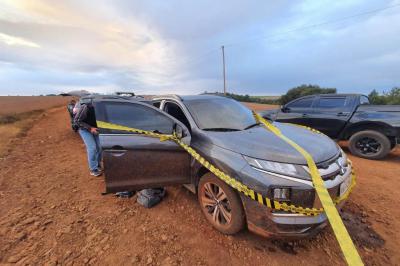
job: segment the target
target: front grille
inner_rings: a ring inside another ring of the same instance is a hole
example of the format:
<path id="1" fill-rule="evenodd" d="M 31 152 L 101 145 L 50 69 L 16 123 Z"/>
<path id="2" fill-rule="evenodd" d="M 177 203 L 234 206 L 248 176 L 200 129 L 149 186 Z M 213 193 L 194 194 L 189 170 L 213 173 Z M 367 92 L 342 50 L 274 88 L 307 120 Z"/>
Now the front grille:
<path id="1" fill-rule="evenodd" d="M 341 185 L 338 185 L 334 187 L 328 189 L 328 192 L 332 199 L 334 199 L 338 197 L 339 196 L 340 186 Z"/>
<path id="2" fill-rule="evenodd" d="M 340 184 L 336 186 L 331 188 L 327 189 L 330 196 L 333 200 L 337 198 L 339 195 L 340 188 Z M 315 208 L 322 208 L 322 205 L 318 197 L 319 196 L 315 196 L 315 198 L 313 206 Z"/>

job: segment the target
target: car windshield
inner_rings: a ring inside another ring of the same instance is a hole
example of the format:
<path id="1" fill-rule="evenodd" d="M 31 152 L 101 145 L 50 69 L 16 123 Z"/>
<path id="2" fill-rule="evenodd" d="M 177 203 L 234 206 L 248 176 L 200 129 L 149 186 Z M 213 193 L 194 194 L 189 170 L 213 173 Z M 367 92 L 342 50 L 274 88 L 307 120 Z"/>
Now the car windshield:
<path id="1" fill-rule="evenodd" d="M 219 98 L 199 99 L 189 100 L 184 102 L 199 128 L 203 130 L 216 131 L 237 131 L 246 129 L 257 123 L 251 111 L 242 104 L 232 99 L 224 98 Z"/>

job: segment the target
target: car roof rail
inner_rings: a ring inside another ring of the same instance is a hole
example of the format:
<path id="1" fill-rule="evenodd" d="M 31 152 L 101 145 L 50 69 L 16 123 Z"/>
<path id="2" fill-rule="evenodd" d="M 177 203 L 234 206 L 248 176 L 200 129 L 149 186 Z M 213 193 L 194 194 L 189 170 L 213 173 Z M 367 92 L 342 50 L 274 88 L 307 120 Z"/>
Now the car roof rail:
<path id="1" fill-rule="evenodd" d="M 158 95 L 154 96 L 150 99 L 155 100 L 156 100 L 160 98 L 172 98 L 178 100 L 182 100 L 182 99 L 179 95 L 173 94 L 166 94 L 164 95 Z"/>
<path id="2" fill-rule="evenodd" d="M 125 92 L 121 91 L 119 92 L 115 92 L 116 95 L 121 96 L 130 97 L 134 97 L 135 95 L 135 93 L 133 92 Z"/>

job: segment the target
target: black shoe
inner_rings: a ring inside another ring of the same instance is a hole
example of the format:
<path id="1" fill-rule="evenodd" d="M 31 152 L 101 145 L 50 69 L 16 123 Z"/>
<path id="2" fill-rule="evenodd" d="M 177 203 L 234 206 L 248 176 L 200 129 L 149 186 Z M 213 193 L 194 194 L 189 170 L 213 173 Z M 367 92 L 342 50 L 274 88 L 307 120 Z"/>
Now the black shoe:
<path id="1" fill-rule="evenodd" d="M 92 171 L 90 171 L 90 174 L 93 176 L 97 176 L 95 177 L 100 176 L 102 175 L 102 172 L 100 170 L 96 169 Z"/>

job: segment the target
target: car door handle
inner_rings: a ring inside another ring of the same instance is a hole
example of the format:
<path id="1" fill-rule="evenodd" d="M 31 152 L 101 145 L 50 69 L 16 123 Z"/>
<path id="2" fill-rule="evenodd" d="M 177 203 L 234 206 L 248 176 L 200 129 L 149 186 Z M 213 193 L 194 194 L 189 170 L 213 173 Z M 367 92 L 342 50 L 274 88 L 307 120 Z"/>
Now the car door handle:
<path id="1" fill-rule="evenodd" d="M 113 147 L 109 150 L 108 150 L 112 155 L 113 156 L 117 157 L 122 156 L 126 153 L 126 151 L 123 146 L 118 145 L 114 145 L 116 146 L 111 146 Z"/>
<path id="2" fill-rule="evenodd" d="M 308 117 L 308 115 L 306 114 L 302 114 L 302 117 Z"/>

